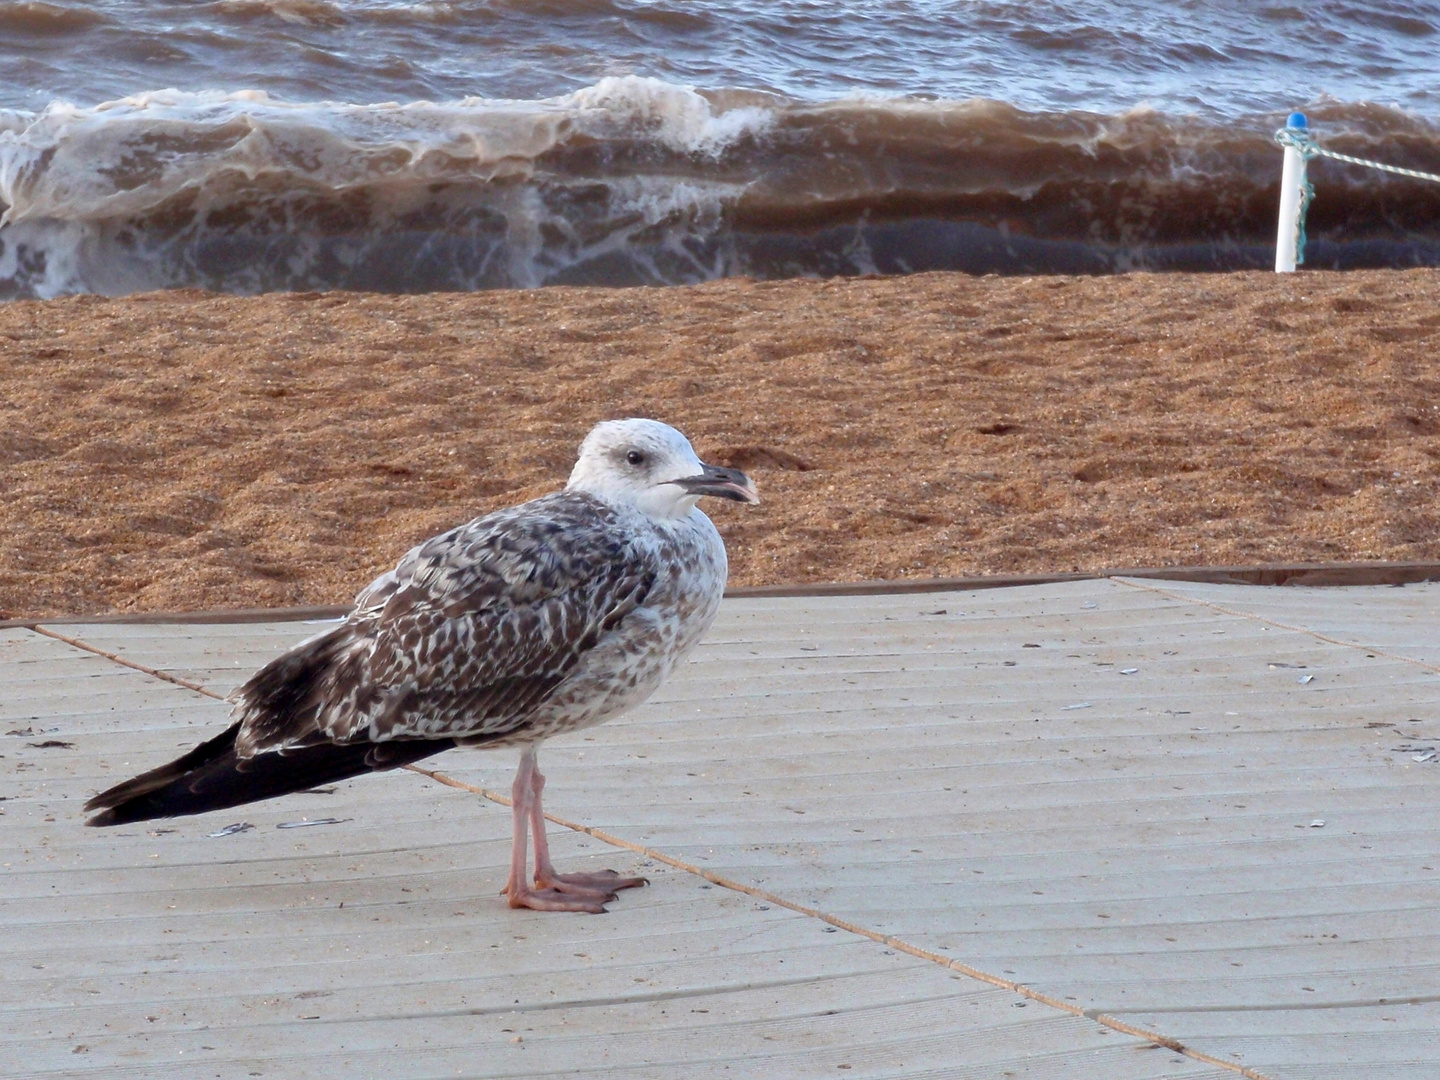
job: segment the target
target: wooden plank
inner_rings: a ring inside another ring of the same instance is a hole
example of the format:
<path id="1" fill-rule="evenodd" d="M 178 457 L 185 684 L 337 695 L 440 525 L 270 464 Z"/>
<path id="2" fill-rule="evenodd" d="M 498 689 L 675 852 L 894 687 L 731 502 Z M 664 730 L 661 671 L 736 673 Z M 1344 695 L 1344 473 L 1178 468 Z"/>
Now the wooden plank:
<path id="1" fill-rule="evenodd" d="M 604 919 L 511 912 L 496 895 L 508 860 L 507 810 L 409 773 L 386 774 L 219 814 L 104 830 L 83 829 L 78 805 L 96 788 L 168 757 L 226 721 L 225 703 L 33 632 L 0 630 L 0 718 L 41 734 L 0 736 L 0 780 L 7 847 L 0 870 L 0 1077 L 207 1077 L 568 1075 L 710 1077 L 727 1070 L 739 1075 L 998 1076 L 1213 1079 L 1233 1074 L 955 972 L 569 830 L 552 829 L 555 853 L 569 865 L 614 865 L 650 875 L 651 887 L 625 896 Z M 309 629 L 294 626 L 158 632 L 108 644 L 161 667 L 185 665 L 227 678 Z M 281 831 L 281 823 L 320 816 L 342 819 L 332 825 Z M 233 819 L 254 827 L 225 837 L 209 835 Z"/>
<path id="2" fill-rule="evenodd" d="M 1074 583 L 985 596 L 985 620 L 920 616 L 923 608 L 972 611 L 979 594 L 918 598 L 908 621 L 889 597 L 870 623 L 801 602 L 731 614 L 717 638 L 751 648 L 699 659 L 656 703 L 594 737 L 611 749 L 604 780 L 595 775 L 596 749 L 557 744 L 545 754 L 558 807 L 585 805 L 588 820 L 720 873 L 1100 1010 L 1230 1008 L 1233 1038 L 1206 1042 L 1210 1012 L 1139 1013 L 1150 1027 L 1277 1075 L 1374 1076 L 1372 1065 L 1327 1043 L 1282 1038 L 1290 1006 L 1324 1011 L 1331 1030 L 1344 1033 L 1356 999 L 1424 995 L 1433 985 L 1440 943 L 1425 921 L 1440 895 L 1434 858 L 1440 770 L 1395 747 L 1439 736 L 1434 675 L 1396 659 L 1153 593 L 1122 600 L 1114 583 Z M 1210 585 L 1204 594 L 1265 611 L 1283 599 L 1295 617 L 1364 604 L 1370 626 L 1431 646 L 1436 622 L 1411 617 L 1409 589 L 1265 593 Z M 1386 1023 L 1397 1047 L 1424 1040 L 1429 1019 L 1414 1008 Z M 828 670 L 855 688 L 824 691 L 819 658 L 869 656 L 864 673 L 843 665 Z M 689 758 L 694 776 L 679 788 L 644 772 Z M 730 685 L 698 676 L 706 663 L 729 669 Z M 818 661 L 799 660 L 794 643 L 801 628 Z M 950 664 L 918 659 L 926 650 L 950 655 Z M 874 656 L 874 642 L 889 636 L 887 655 Z M 1119 676 L 1126 655 L 1137 671 Z"/>
<path id="3" fill-rule="evenodd" d="M 1243 590 L 1217 590 L 1202 584 L 1146 583 L 1201 604 L 1218 604 L 1251 617 L 1304 627 L 1314 633 L 1350 643 L 1358 648 L 1377 647 L 1389 653 L 1440 666 L 1440 638 L 1433 630 L 1440 622 L 1440 585 L 1430 582 L 1408 585 L 1402 589 L 1347 589 L 1335 595 L 1302 591 L 1271 595 L 1262 598 L 1247 596 Z"/>

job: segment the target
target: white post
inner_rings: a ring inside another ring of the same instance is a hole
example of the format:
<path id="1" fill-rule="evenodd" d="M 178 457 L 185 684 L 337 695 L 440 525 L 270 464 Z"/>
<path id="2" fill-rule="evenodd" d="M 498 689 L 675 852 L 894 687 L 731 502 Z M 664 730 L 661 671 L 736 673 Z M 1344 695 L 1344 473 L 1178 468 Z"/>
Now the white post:
<path id="1" fill-rule="evenodd" d="M 1279 223 L 1277 235 L 1275 269 L 1277 273 L 1296 271 L 1303 204 L 1303 194 L 1306 177 L 1306 158 L 1296 146 L 1286 145 L 1284 151 L 1279 208 Z M 1286 128 L 1302 132 L 1307 130 L 1307 119 L 1302 113 L 1293 113 L 1287 120 Z"/>

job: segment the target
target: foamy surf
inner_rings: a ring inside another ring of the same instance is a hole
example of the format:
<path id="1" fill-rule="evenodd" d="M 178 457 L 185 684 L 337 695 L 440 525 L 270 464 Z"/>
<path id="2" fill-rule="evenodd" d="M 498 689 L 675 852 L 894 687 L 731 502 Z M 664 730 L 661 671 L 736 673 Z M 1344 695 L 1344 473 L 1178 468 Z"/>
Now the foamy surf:
<path id="1" fill-rule="evenodd" d="M 0 123 L 0 288 L 2 294 L 48 296 L 79 290 L 117 292 L 185 283 L 242 292 L 281 287 L 481 288 L 494 285 L 538 285 L 576 265 L 650 247 L 651 276 L 710 275 L 711 266 L 669 267 L 665 251 L 685 263 L 684 239 L 709 235 L 745 184 L 712 167 L 738 142 L 755 139 L 774 121 L 773 111 L 741 103 L 731 107 L 689 88 L 628 76 L 608 79 L 573 94 L 536 101 L 466 99 L 454 103 L 296 104 L 273 100 L 262 92 L 194 93 L 164 90 L 84 108 L 58 102 L 33 117 L 11 112 Z M 395 277 L 396 257 L 411 273 Z"/>
<path id="2" fill-rule="evenodd" d="M 291 103 L 257 92 L 154 91 L 86 108 L 58 102 L 36 113 L 0 112 L 0 297 L 47 297 L 82 291 L 116 294 L 183 285 L 244 294 L 278 289 L 467 290 L 560 283 L 617 285 L 683 283 L 736 274 L 769 277 L 931 270 L 1098 273 L 1124 269 L 1228 269 L 1266 265 L 1271 242 L 1280 157 L 1270 138 L 1277 116 L 1223 124 L 1142 107 L 1119 113 L 1028 111 L 1001 102 L 856 95 L 817 103 L 737 89 L 704 90 L 647 77 L 608 77 L 567 95 L 531 100 L 467 98 L 446 103 Z M 1313 172 L 1323 191 L 1312 212 L 1311 265 L 1363 266 L 1440 262 L 1440 191 L 1421 183 L 1320 163 Z M 1369 104 L 1319 103 L 1311 117 L 1335 148 L 1427 169 L 1440 164 L 1440 129 L 1408 112 Z"/>

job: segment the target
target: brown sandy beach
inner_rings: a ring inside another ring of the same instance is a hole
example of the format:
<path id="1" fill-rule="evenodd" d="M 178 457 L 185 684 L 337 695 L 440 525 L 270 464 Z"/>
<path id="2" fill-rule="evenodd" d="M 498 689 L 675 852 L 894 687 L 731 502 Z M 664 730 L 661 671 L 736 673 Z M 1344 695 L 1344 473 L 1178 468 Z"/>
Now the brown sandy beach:
<path id="1" fill-rule="evenodd" d="M 1009 278 L 954 275 L 764 283 L 736 279 L 686 289 L 574 289 L 405 296 L 329 293 L 240 298 L 189 293 L 0 304 L 0 617 L 344 602 L 416 540 L 471 516 L 560 486 L 580 437 L 597 418 L 651 414 L 685 430 L 703 457 L 751 470 L 766 501 L 758 508 L 711 506 L 730 547 L 734 585 L 1173 565 L 1352 559 L 1440 559 L 1440 270 L 1332 273 Z"/>

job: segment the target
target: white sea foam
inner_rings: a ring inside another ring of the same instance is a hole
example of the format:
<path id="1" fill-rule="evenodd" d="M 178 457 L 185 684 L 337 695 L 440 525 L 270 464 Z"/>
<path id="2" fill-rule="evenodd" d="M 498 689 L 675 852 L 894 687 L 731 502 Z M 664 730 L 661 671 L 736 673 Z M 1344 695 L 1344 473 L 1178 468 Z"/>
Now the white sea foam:
<path id="1" fill-rule="evenodd" d="M 1275 151 L 1266 128 L 1211 124 L 1142 106 L 1117 114 L 1027 112 L 1007 103 L 977 99 L 951 101 L 855 94 L 825 102 L 801 102 L 758 91 L 696 88 L 624 75 L 554 98 L 363 104 L 285 102 L 256 89 L 226 93 L 159 90 L 87 107 L 57 101 L 41 111 L 0 110 L 0 298 L 194 285 L 228 291 L 343 288 L 411 291 L 572 284 L 682 283 L 733 273 L 777 276 L 946 269 L 1093 272 L 1125 268 L 1259 266 L 1272 224 L 1263 193 L 1273 181 Z M 1319 117 L 1358 140 L 1346 148 L 1363 155 L 1402 134 L 1421 156 L 1440 143 L 1432 123 L 1377 105 L 1336 105 Z M 1383 214 L 1433 218 L 1429 191 L 1375 204 Z M 1430 232 L 1393 256 L 1405 262 L 1437 260 Z M 1351 185 L 1358 206 L 1367 205 L 1369 180 Z"/>
<path id="2" fill-rule="evenodd" d="M 59 101 L 27 121 L 19 112 L 0 116 L 0 198 L 7 206 L 0 225 L 38 218 L 81 221 L 131 216 L 151 209 L 180 194 L 283 178 L 286 183 L 338 191 L 365 185 L 462 179 L 471 182 L 530 175 L 538 159 L 566 140 L 646 137 L 674 151 L 714 158 L 741 138 L 762 135 L 774 118 L 770 111 L 751 107 L 719 112 L 709 100 L 692 89 L 641 77 L 609 78 L 571 95 L 536 101 L 468 99 L 453 103 L 367 104 L 280 102 L 260 91 L 212 92 L 154 91 L 86 108 Z"/>
<path id="3" fill-rule="evenodd" d="M 502 250 L 487 250 L 483 238 L 461 254 L 452 285 L 541 284 L 578 262 L 614 255 L 641 234 L 674 220 L 688 236 L 706 231 L 746 184 L 701 175 L 738 141 L 762 137 L 774 113 L 752 104 L 726 109 L 693 89 L 644 78 L 616 77 L 568 95 L 533 101 L 470 99 L 447 103 L 290 103 L 256 90 L 223 93 L 158 90 L 86 108 L 58 101 L 37 114 L 0 113 L 0 281 L 27 279 L 18 292 L 46 296 L 83 289 L 109 292 L 182 283 L 217 243 L 238 251 L 248 239 L 279 255 L 283 280 L 295 287 L 327 284 L 306 269 L 331 260 L 342 268 L 362 264 L 386 233 L 430 226 L 455 234 L 495 231 Z M 660 149 L 677 159 L 651 176 L 638 164 L 609 177 L 568 173 L 563 156 L 575 145 L 596 145 Z M 237 263 L 218 285 L 243 291 L 275 286 Z M 421 242 L 417 256 L 433 255 L 442 245 Z"/>
<path id="4" fill-rule="evenodd" d="M 626 76 L 605 78 L 596 84 L 555 101 L 561 109 L 598 110 L 629 123 L 637 123 L 653 128 L 658 141 L 677 151 L 717 156 L 742 138 L 761 136 L 775 121 L 775 111 L 752 106 L 717 112 L 713 102 L 691 87 L 674 85 L 652 78 Z"/>

